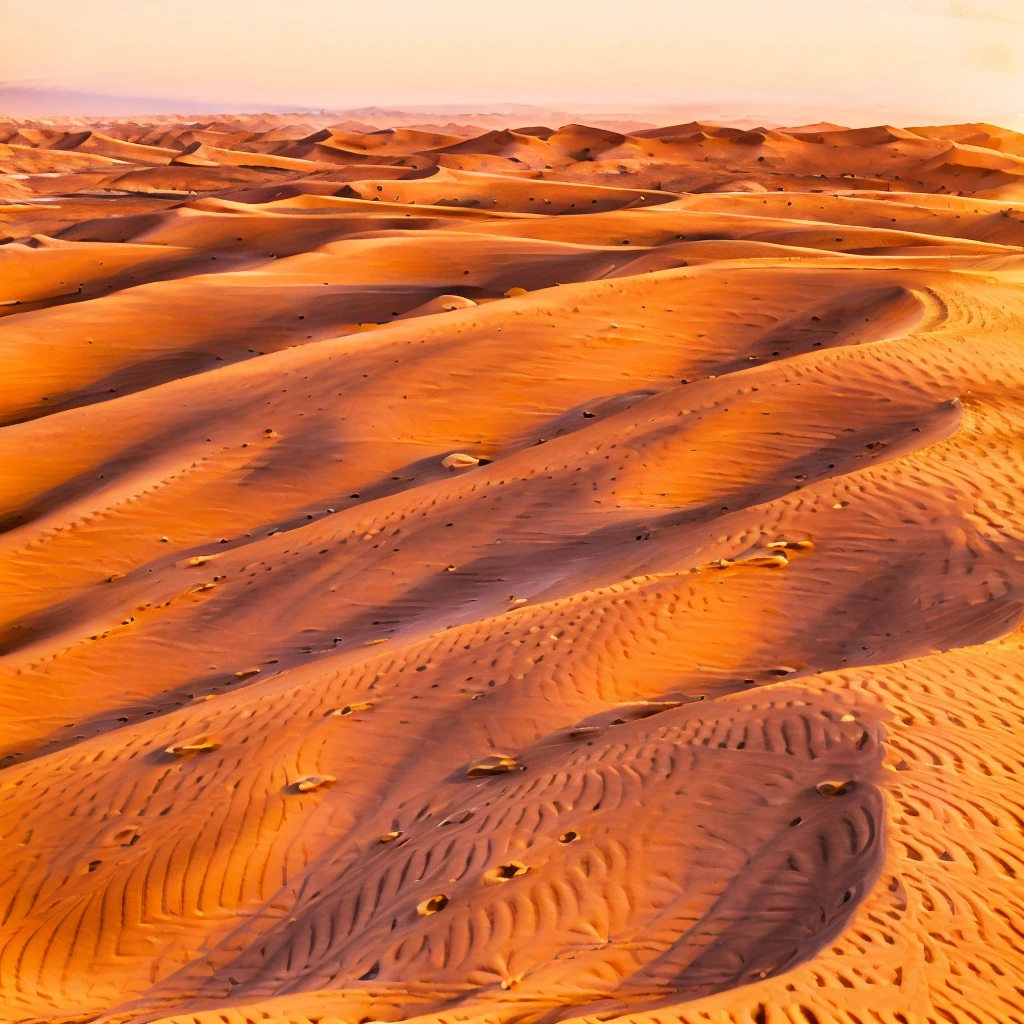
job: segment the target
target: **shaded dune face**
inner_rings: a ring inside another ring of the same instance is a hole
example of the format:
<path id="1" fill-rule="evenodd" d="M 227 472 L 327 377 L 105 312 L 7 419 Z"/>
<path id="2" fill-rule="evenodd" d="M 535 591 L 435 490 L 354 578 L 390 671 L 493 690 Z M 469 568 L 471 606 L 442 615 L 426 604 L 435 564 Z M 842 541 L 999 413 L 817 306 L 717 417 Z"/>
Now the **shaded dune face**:
<path id="1" fill-rule="evenodd" d="M 726 704 L 712 717 L 699 705 L 662 711 L 657 704 L 636 705 L 602 727 L 584 727 L 586 739 L 561 730 L 514 754 L 519 769 L 481 781 L 467 779 L 462 765 L 440 778 L 446 758 L 412 756 L 370 788 L 373 802 L 395 801 L 392 819 L 377 818 L 387 842 L 366 828 L 324 845 L 290 884 L 298 896 L 285 922 L 269 908 L 150 994 L 196 990 L 200 998 L 249 997 L 340 987 L 363 996 L 367 1013 L 393 1008 L 406 988 L 443 992 L 438 1005 L 496 985 L 530 999 L 570 986 L 591 1002 L 573 1013 L 638 1006 L 669 994 L 698 996 L 780 973 L 807 958 L 840 930 L 877 875 L 882 859 L 882 801 L 874 780 L 881 755 L 878 726 L 843 722 L 833 701 L 812 702 L 781 692 L 771 702 Z M 204 794 L 230 776 L 235 761 L 202 765 Z M 472 736 L 471 724 L 428 712 L 422 722 Z M 416 908 L 437 894 L 449 899 L 442 913 L 423 915 Z M 335 720 L 316 729 L 332 745 L 344 743 Z M 829 776 L 848 788 L 834 797 L 815 790 Z M 253 718 L 246 729 L 252 743 L 267 729 Z M 651 717 L 615 724 L 625 714 L 652 713 Z M 222 732 L 224 752 L 234 743 Z"/>
<path id="2" fill-rule="evenodd" d="M 1020 136 L 984 125 L 918 128 L 747 130 L 693 123 L 631 134 L 577 125 L 482 131 L 287 123 L 268 116 L 201 123 L 0 123 L 0 834 L 0 1022 L 133 1024 L 513 1023 L 610 1020 L 642 1024 L 1003 1024 L 1024 1021 L 1024 860 L 1020 857 L 1024 566 L 1022 362 L 1024 243 Z"/>

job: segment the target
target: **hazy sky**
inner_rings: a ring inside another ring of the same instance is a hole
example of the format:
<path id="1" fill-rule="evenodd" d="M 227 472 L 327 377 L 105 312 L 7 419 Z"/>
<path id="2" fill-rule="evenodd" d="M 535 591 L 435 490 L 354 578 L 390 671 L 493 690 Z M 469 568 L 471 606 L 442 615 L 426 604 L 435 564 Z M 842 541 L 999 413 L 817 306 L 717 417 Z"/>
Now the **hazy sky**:
<path id="1" fill-rule="evenodd" d="M 998 118 L 1024 126 L 1024 0 L 443 0 L 0 0 L 0 83 L 247 105 L 329 106 L 467 104 L 474 107 L 512 101 L 562 105 L 611 104 L 625 108 L 648 104 L 729 103 L 764 110 L 790 99 L 809 108 L 897 112 L 937 118 Z"/>

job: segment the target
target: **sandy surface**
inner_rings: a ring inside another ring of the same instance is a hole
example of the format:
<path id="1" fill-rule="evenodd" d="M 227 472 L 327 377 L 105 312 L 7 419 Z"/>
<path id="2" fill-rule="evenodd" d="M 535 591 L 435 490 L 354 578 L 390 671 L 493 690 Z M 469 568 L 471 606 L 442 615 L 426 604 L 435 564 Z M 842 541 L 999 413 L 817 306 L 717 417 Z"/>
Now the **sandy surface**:
<path id="1" fill-rule="evenodd" d="M 1008 1024 L 1024 1022 L 1024 633 L 1024 411 L 1024 137 L 990 127 L 753 130 L 690 124 L 626 135 L 579 126 L 465 134 L 426 129 L 377 132 L 234 118 L 207 124 L 0 122 L 0 929 L 0 1021 L 330 1024 L 408 1020 L 502 1024 L 626 1018 L 638 1024 Z"/>

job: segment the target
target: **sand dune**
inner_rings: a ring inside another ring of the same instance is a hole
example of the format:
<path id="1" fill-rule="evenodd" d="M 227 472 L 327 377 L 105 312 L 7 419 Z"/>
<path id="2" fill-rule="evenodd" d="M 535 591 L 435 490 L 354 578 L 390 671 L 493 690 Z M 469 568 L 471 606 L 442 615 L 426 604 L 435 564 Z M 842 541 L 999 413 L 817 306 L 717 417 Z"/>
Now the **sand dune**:
<path id="1" fill-rule="evenodd" d="M 118 160 L 144 164 L 149 162 L 164 163 L 176 156 L 176 151 L 149 145 L 141 146 L 135 143 L 113 138 L 98 131 L 68 132 L 48 147 L 57 150 L 66 150 L 103 156 Z"/>
<path id="2" fill-rule="evenodd" d="M 263 115 L 203 122 L 0 122 L 0 913 L 0 1021 L 188 1024 L 626 1021 L 648 1024 L 1005 1024 L 1023 1021 L 1021 796 L 1024 562 L 1021 323 L 1024 318 L 1024 138 L 987 126 L 850 129 L 823 123 L 784 130 L 692 123 L 628 133 L 579 125 L 454 131 L 288 122 Z"/>
<path id="3" fill-rule="evenodd" d="M 302 171 L 316 171 L 319 165 L 313 161 L 269 154 L 252 153 L 220 148 L 196 141 L 174 157 L 173 163 L 201 166 L 215 166 L 222 165 Z"/>

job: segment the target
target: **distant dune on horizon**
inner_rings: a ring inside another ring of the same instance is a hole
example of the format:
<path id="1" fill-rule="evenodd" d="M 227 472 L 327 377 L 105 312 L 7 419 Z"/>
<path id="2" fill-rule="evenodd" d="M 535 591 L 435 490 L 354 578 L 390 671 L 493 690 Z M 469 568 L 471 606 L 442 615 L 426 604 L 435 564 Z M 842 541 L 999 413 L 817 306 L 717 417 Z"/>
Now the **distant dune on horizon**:
<path id="1" fill-rule="evenodd" d="M 823 107 L 797 98 L 752 97 L 724 101 L 698 97 L 684 103 L 606 104 L 452 103 L 393 105 L 324 106 L 313 104 L 223 104 L 192 98 L 160 98 L 0 82 L 0 116 L 23 118 L 44 117 L 103 118 L 206 115 L 287 114 L 367 121 L 377 127 L 398 127 L 443 118 L 478 127 L 511 128 L 533 121 L 617 124 L 625 131 L 688 120 L 706 120 L 742 127 L 779 127 L 820 120 Z M 832 103 L 827 119 L 853 127 L 865 127 L 880 123 L 943 123 L 942 116 L 927 117 L 921 111 L 852 107 L 847 100 Z M 987 116 L 985 111 L 976 111 L 976 117 L 1019 132 L 1024 126 L 1024 116 Z"/>

